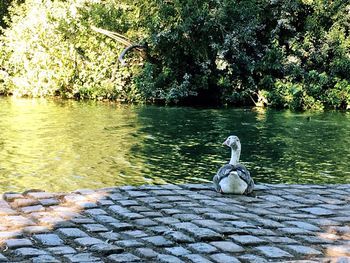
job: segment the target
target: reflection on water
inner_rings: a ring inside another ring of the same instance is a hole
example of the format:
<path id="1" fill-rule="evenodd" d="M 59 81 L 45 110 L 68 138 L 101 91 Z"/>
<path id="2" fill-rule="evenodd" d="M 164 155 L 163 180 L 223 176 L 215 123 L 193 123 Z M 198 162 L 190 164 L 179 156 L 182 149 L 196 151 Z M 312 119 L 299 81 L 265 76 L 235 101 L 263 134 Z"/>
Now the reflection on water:
<path id="1" fill-rule="evenodd" d="M 23 99 L 1 98 L 0 103 L 0 191 L 21 191 L 34 188 L 50 191 L 66 191 L 82 188 L 98 188 L 116 185 L 130 185 L 166 183 L 199 182 L 210 180 L 218 168 L 230 158 L 229 150 L 221 146 L 222 141 L 230 134 L 238 134 L 242 143 L 242 161 L 251 170 L 256 182 L 281 183 L 350 183 L 350 114 L 338 112 L 316 113 L 294 113 L 287 111 L 233 109 L 211 109 L 173 108 L 146 106 L 121 106 L 90 102 L 31 100 Z"/>

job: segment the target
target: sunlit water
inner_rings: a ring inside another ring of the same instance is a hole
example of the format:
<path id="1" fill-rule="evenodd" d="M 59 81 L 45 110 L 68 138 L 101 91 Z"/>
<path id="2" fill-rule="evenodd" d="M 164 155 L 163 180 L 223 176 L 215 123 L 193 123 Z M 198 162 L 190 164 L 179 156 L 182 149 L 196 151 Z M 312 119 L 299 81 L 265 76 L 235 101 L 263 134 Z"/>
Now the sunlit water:
<path id="1" fill-rule="evenodd" d="M 119 185 L 132 185 L 168 183 L 201 182 L 210 180 L 220 166 L 229 160 L 230 150 L 220 145 L 229 134 L 239 135 L 242 143 L 242 151 L 241 160 L 250 170 L 256 182 L 279 183 L 350 183 L 350 113 L 342 112 L 310 113 L 294 113 L 287 111 L 236 109 L 200 109 L 175 107 L 134 106 L 124 106 L 90 102 L 32 100 L 26 99 L 0 98 L 0 191 L 21 191 L 29 189 L 40 189 L 48 191 L 67 191 L 84 188 L 98 188 Z"/>

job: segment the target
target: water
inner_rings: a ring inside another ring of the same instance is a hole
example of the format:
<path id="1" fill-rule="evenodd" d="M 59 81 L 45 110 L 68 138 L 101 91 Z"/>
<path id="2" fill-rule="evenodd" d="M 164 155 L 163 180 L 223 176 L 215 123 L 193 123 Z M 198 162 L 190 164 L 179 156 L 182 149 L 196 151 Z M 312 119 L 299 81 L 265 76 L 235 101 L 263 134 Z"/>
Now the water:
<path id="1" fill-rule="evenodd" d="M 239 109 L 200 109 L 175 107 L 136 106 L 124 106 L 91 102 L 57 101 L 4 98 L 0 98 L 0 192 L 33 189 L 40 189 L 48 191 L 68 191 L 84 188 L 98 188 L 119 185 L 129 185 L 194 182 L 205 182 L 210 180 L 220 166 L 230 159 L 230 151 L 221 145 L 228 135 L 234 134 L 240 137 L 242 144 L 241 160 L 250 170 L 256 182 L 277 183 L 350 183 L 350 112 L 294 113 L 287 111 Z"/>

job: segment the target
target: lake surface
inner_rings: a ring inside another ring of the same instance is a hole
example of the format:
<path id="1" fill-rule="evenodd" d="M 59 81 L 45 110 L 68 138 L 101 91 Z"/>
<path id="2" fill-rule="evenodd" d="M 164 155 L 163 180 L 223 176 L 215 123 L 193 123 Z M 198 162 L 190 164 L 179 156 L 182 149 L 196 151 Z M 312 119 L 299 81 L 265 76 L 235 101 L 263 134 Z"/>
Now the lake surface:
<path id="1" fill-rule="evenodd" d="M 219 167 L 230 159 L 230 151 L 221 144 L 230 133 L 239 136 L 242 144 L 241 160 L 250 170 L 256 182 L 275 183 L 350 183 L 350 112 L 296 113 L 288 111 L 237 109 L 200 109 L 180 107 L 130 106 L 90 102 L 62 101 L 0 98 L 0 192 L 39 189 L 50 191 L 68 191 L 85 188 L 98 188 L 119 185 L 129 185 L 196 182 L 205 182 L 211 179 Z"/>

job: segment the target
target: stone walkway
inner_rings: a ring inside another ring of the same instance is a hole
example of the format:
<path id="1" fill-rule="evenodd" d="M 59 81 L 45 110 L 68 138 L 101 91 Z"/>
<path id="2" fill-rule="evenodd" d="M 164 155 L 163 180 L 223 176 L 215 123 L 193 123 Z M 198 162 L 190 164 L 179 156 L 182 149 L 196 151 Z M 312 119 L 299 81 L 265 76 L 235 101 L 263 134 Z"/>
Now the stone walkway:
<path id="1" fill-rule="evenodd" d="M 1 245 L 0 262 L 167 262 L 171 263 L 190 262 L 206 263 L 211 262 L 223 263 L 250 262 L 350 262 L 350 185 L 331 185 L 327 186 L 307 185 L 259 185 L 253 197 L 222 195 L 214 192 L 211 185 L 188 184 L 155 186 L 108 188 L 96 190 L 82 190 L 71 193 L 26 192 L 22 194 L 5 193 L 0 201 L 0 239 Z"/>

